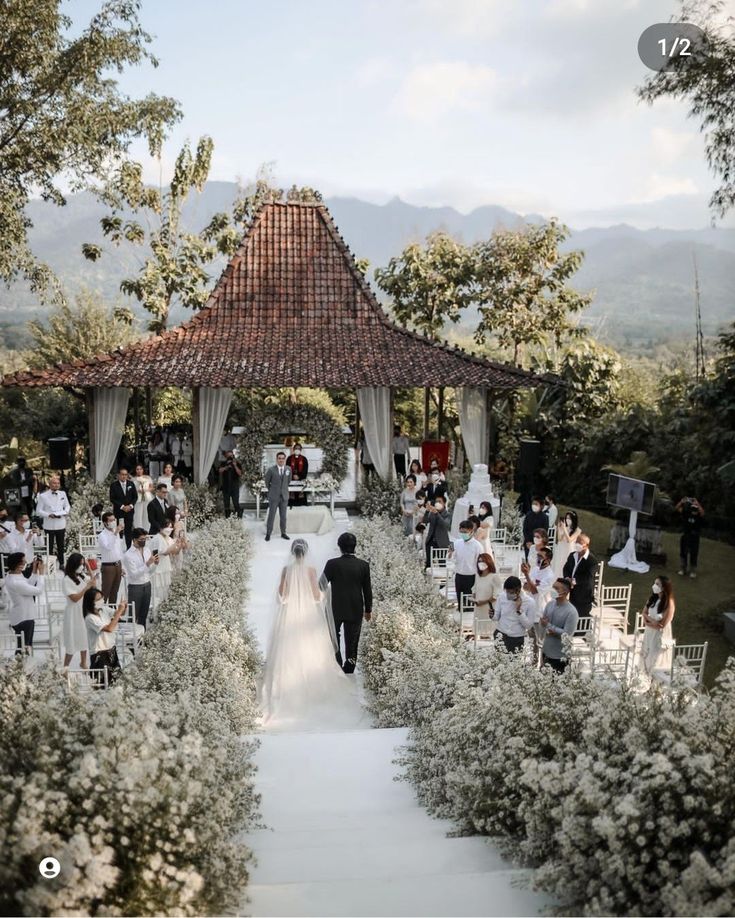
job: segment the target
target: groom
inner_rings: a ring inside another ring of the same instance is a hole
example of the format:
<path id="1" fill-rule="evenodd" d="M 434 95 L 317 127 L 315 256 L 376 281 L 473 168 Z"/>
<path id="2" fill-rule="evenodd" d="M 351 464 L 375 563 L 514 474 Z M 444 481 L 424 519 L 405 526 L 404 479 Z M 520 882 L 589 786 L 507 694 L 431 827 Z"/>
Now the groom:
<path id="1" fill-rule="evenodd" d="M 356 539 L 354 534 L 347 532 L 340 535 L 337 543 L 342 553 L 340 558 L 330 559 L 326 564 L 322 577 L 331 584 L 332 594 L 331 600 L 337 640 L 337 648 L 336 659 L 347 675 L 353 673 L 356 667 L 358 647 L 363 616 L 366 621 L 370 621 L 372 608 L 372 594 L 369 563 L 355 557 Z M 340 633 L 343 625 L 344 632 L 346 660 L 343 664 L 340 648 Z"/>
<path id="2" fill-rule="evenodd" d="M 280 450 L 276 456 L 276 465 L 269 468 L 265 476 L 265 486 L 267 490 L 269 506 L 266 527 L 266 541 L 270 540 L 274 522 L 276 511 L 280 510 L 280 520 L 281 538 L 290 539 L 286 533 L 287 513 L 289 494 L 289 486 L 291 482 L 291 470 L 286 465 L 286 453 Z"/>

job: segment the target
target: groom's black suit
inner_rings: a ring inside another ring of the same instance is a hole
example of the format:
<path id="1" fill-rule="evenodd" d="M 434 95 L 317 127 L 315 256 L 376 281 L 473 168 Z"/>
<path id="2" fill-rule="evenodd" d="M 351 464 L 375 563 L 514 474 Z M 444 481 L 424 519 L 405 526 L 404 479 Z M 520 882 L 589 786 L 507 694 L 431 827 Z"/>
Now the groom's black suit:
<path id="1" fill-rule="evenodd" d="M 344 624 L 346 659 L 343 668 L 346 673 L 353 673 L 356 665 L 359 640 L 363 615 L 372 613 L 372 593 L 369 563 L 350 554 L 344 554 L 339 558 L 331 559 L 326 563 L 323 575 L 331 585 L 332 595 L 332 608 L 338 644 L 340 639 L 340 631 Z M 338 663 L 342 665 L 341 653 L 338 649 L 336 656 Z"/>

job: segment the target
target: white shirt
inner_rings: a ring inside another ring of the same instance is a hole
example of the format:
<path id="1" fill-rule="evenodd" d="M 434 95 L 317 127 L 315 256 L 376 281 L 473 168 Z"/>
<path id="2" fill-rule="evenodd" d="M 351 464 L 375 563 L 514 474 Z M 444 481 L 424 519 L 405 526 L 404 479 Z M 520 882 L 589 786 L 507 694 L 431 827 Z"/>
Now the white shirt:
<path id="1" fill-rule="evenodd" d="M 101 563 L 109 564 L 122 561 L 123 555 L 123 542 L 116 531 L 105 528 L 101 530 L 97 537 L 98 544 L 101 552 Z"/>
<path id="2" fill-rule="evenodd" d="M 19 625 L 22 621 L 34 620 L 36 616 L 36 605 L 33 598 L 40 595 L 44 592 L 44 578 L 39 575 L 33 575 L 29 578 L 24 577 L 23 574 L 8 574 L 5 579 L 5 588 L 10 602 L 9 617 L 9 625 Z"/>
<path id="3" fill-rule="evenodd" d="M 33 547 L 33 535 L 31 531 L 24 531 L 20 532 L 15 528 L 3 539 L 4 549 L 9 554 L 17 552 L 24 553 L 27 563 L 32 562 L 34 554 Z"/>
<path id="4" fill-rule="evenodd" d="M 536 564 L 531 567 L 529 572 L 528 579 L 536 585 L 538 593 L 545 595 L 549 593 L 552 588 L 554 583 L 557 578 L 550 565 L 545 568 L 541 568 Z"/>
<path id="5" fill-rule="evenodd" d="M 555 527 L 558 517 L 558 507 L 554 504 L 545 508 L 548 516 L 549 524 L 550 529 Z"/>
<path id="6" fill-rule="evenodd" d="M 103 631 L 103 628 L 111 622 L 112 618 L 108 610 L 103 607 L 88 615 L 84 619 L 87 630 L 89 647 L 90 654 L 98 653 L 104 651 L 112 649 L 115 645 L 115 641 L 114 632 Z"/>
<path id="7" fill-rule="evenodd" d="M 461 575 L 475 575 L 477 572 L 476 565 L 478 556 L 482 553 L 482 547 L 473 537 L 466 541 L 460 538 L 452 540 L 455 563 L 455 573 Z"/>
<path id="8" fill-rule="evenodd" d="M 574 579 L 578 567 L 581 560 L 589 556 L 589 548 L 583 552 L 578 552 L 574 553 L 576 556 L 576 560 L 573 568 L 572 575 L 572 579 Z"/>
<path id="9" fill-rule="evenodd" d="M 61 490 L 54 492 L 48 489 L 38 495 L 36 509 L 38 515 L 42 517 L 44 530 L 61 530 L 66 528 L 66 518 L 71 510 L 66 493 Z M 55 514 L 58 518 L 51 518 L 49 514 Z"/>
<path id="10" fill-rule="evenodd" d="M 151 581 L 150 567 L 147 563 L 152 556 L 151 551 L 146 547 L 141 550 L 134 545 L 132 545 L 125 553 L 123 557 L 123 562 L 127 576 L 127 580 L 128 586 L 135 585 L 143 585 Z"/>
<path id="11" fill-rule="evenodd" d="M 521 609 L 519 615 L 516 610 L 516 602 L 509 600 L 504 590 L 495 601 L 495 610 L 494 619 L 497 623 L 498 630 L 510 637 L 520 637 L 525 635 L 535 621 L 535 606 L 533 600 L 527 595 L 521 592 Z"/>
<path id="12" fill-rule="evenodd" d="M 401 455 L 407 455 L 410 451 L 409 438 L 405 436 L 399 436 L 393 437 L 392 444 L 392 450 L 394 454 Z"/>
<path id="13" fill-rule="evenodd" d="M 14 530 L 14 525 L 12 524 L 6 518 L 0 525 L 0 536 L 6 533 L 5 537 L 0 538 L 0 553 L 8 553 L 11 551 L 8 547 L 8 535 Z"/>

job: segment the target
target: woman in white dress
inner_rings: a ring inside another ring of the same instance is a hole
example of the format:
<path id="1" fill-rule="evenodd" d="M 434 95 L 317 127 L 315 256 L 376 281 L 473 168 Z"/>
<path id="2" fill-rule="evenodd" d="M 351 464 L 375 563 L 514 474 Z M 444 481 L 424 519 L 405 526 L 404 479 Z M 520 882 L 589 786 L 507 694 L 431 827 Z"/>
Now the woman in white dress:
<path id="1" fill-rule="evenodd" d="M 96 587 L 94 575 L 88 563 L 80 553 L 72 553 L 67 559 L 64 569 L 63 592 L 66 597 L 62 634 L 65 653 L 63 668 L 68 667 L 76 653 L 80 654 L 81 669 L 88 669 L 88 640 L 82 605 L 85 594 Z"/>
<path id="2" fill-rule="evenodd" d="M 576 512 L 572 510 L 567 510 L 562 519 L 558 521 L 556 529 L 556 538 L 553 552 L 552 569 L 557 579 L 563 575 L 563 568 L 572 550 L 572 546 L 577 540 L 578 536 L 583 533 L 579 526 Z"/>
<path id="3" fill-rule="evenodd" d="M 650 678 L 656 669 L 667 670 L 671 667 L 673 649 L 672 622 L 675 611 L 675 601 L 671 581 L 667 576 L 658 576 L 652 586 L 652 594 L 642 610 L 642 616 L 646 627 L 641 647 L 641 662 L 644 673 Z"/>
<path id="4" fill-rule="evenodd" d="M 191 545 L 186 536 L 186 529 L 184 520 L 181 517 L 180 511 L 175 506 L 169 506 L 165 512 L 166 519 L 172 528 L 172 538 L 178 543 L 180 550 L 176 553 L 170 556 L 172 570 L 171 571 L 172 576 L 183 570 L 184 562 L 184 554 L 191 549 Z"/>
<path id="5" fill-rule="evenodd" d="M 149 547 L 154 554 L 158 553 L 159 563 L 153 567 L 152 575 L 153 609 L 166 599 L 171 584 L 172 564 L 172 558 L 182 552 L 180 540 L 172 538 L 173 526 L 169 521 L 152 539 Z"/>
<path id="6" fill-rule="evenodd" d="M 324 604 L 315 569 L 306 563 L 308 545 L 304 539 L 295 539 L 291 548 L 291 560 L 282 571 L 278 591 L 278 608 L 268 643 L 260 696 L 264 725 L 297 724 L 302 729 L 306 727 L 355 726 L 360 718 L 360 709 L 354 691 L 354 684 L 337 663 L 335 656 L 336 638 L 331 611 Z"/>
<path id="7" fill-rule="evenodd" d="M 480 629 L 480 637 L 491 637 L 495 630 L 495 624 L 492 620 L 495 601 L 501 594 L 503 590 L 503 577 L 497 573 L 493 557 L 487 553 L 481 553 L 477 559 L 477 573 L 473 589 L 473 596 L 475 600 L 476 616 L 477 620 L 485 620 Z"/>
<path id="8" fill-rule="evenodd" d="M 495 528 L 491 504 L 487 501 L 482 501 L 479 506 L 478 511 L 478 515 L 480 522 L 478 530 L 475 537 L 480 543 L 484 552 L 494 558 L 494 554 L 492 546 L 492 533 Z"/>
<path id="9" fill-rule="evenodd" d="M 173 465 L 169 462 L 166 462 L 163 467 L 163 473 L 157 478 L 157 484 L 165 484 L 170 491 L 172 488 L 172 481 L 174 473 Z"/>
<path id="10" fill-rule="evenodd" d="M 415 459 L 410 463 L 409 474 L 415 477 L 417 491 L 425 489 L 428 480 L 427 475 L 423 472 L 421 464 L 418 460 Z"/>
<path id="11" fill-rule="evenodd" d="M 154 493 L 154 488 L 152 478 L 146 474 L 143 464 L 137 464 L 135 471 L 135 475 L 133 480 L 137 490 L 137 499 L 134 509 L 134 528 L 142 528 L 147 532 L 149 529 L 149 522 L 147 512 L 149 502 L 153 499 Z"/>

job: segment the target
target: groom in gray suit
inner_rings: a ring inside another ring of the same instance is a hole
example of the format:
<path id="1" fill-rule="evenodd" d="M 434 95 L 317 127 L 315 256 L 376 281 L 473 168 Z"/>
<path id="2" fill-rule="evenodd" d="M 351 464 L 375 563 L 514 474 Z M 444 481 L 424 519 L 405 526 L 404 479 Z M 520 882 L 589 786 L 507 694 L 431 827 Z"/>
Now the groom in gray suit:
<path id="1" fill-rule="evenodd" d="M 280 512 L 281 539 L 290 539 L 286 532 L 287 513 L 289 494 L 289 486 L 291 482 L 291 470 L 286 464 L 286 453 L 281 451 L 276 454 L 276 465 L 269 468 L 265 476 L 265 484 L 268 494 L 269 506 L 266 527 L 266 541 L 270 540 L 277 508 Z"/>

